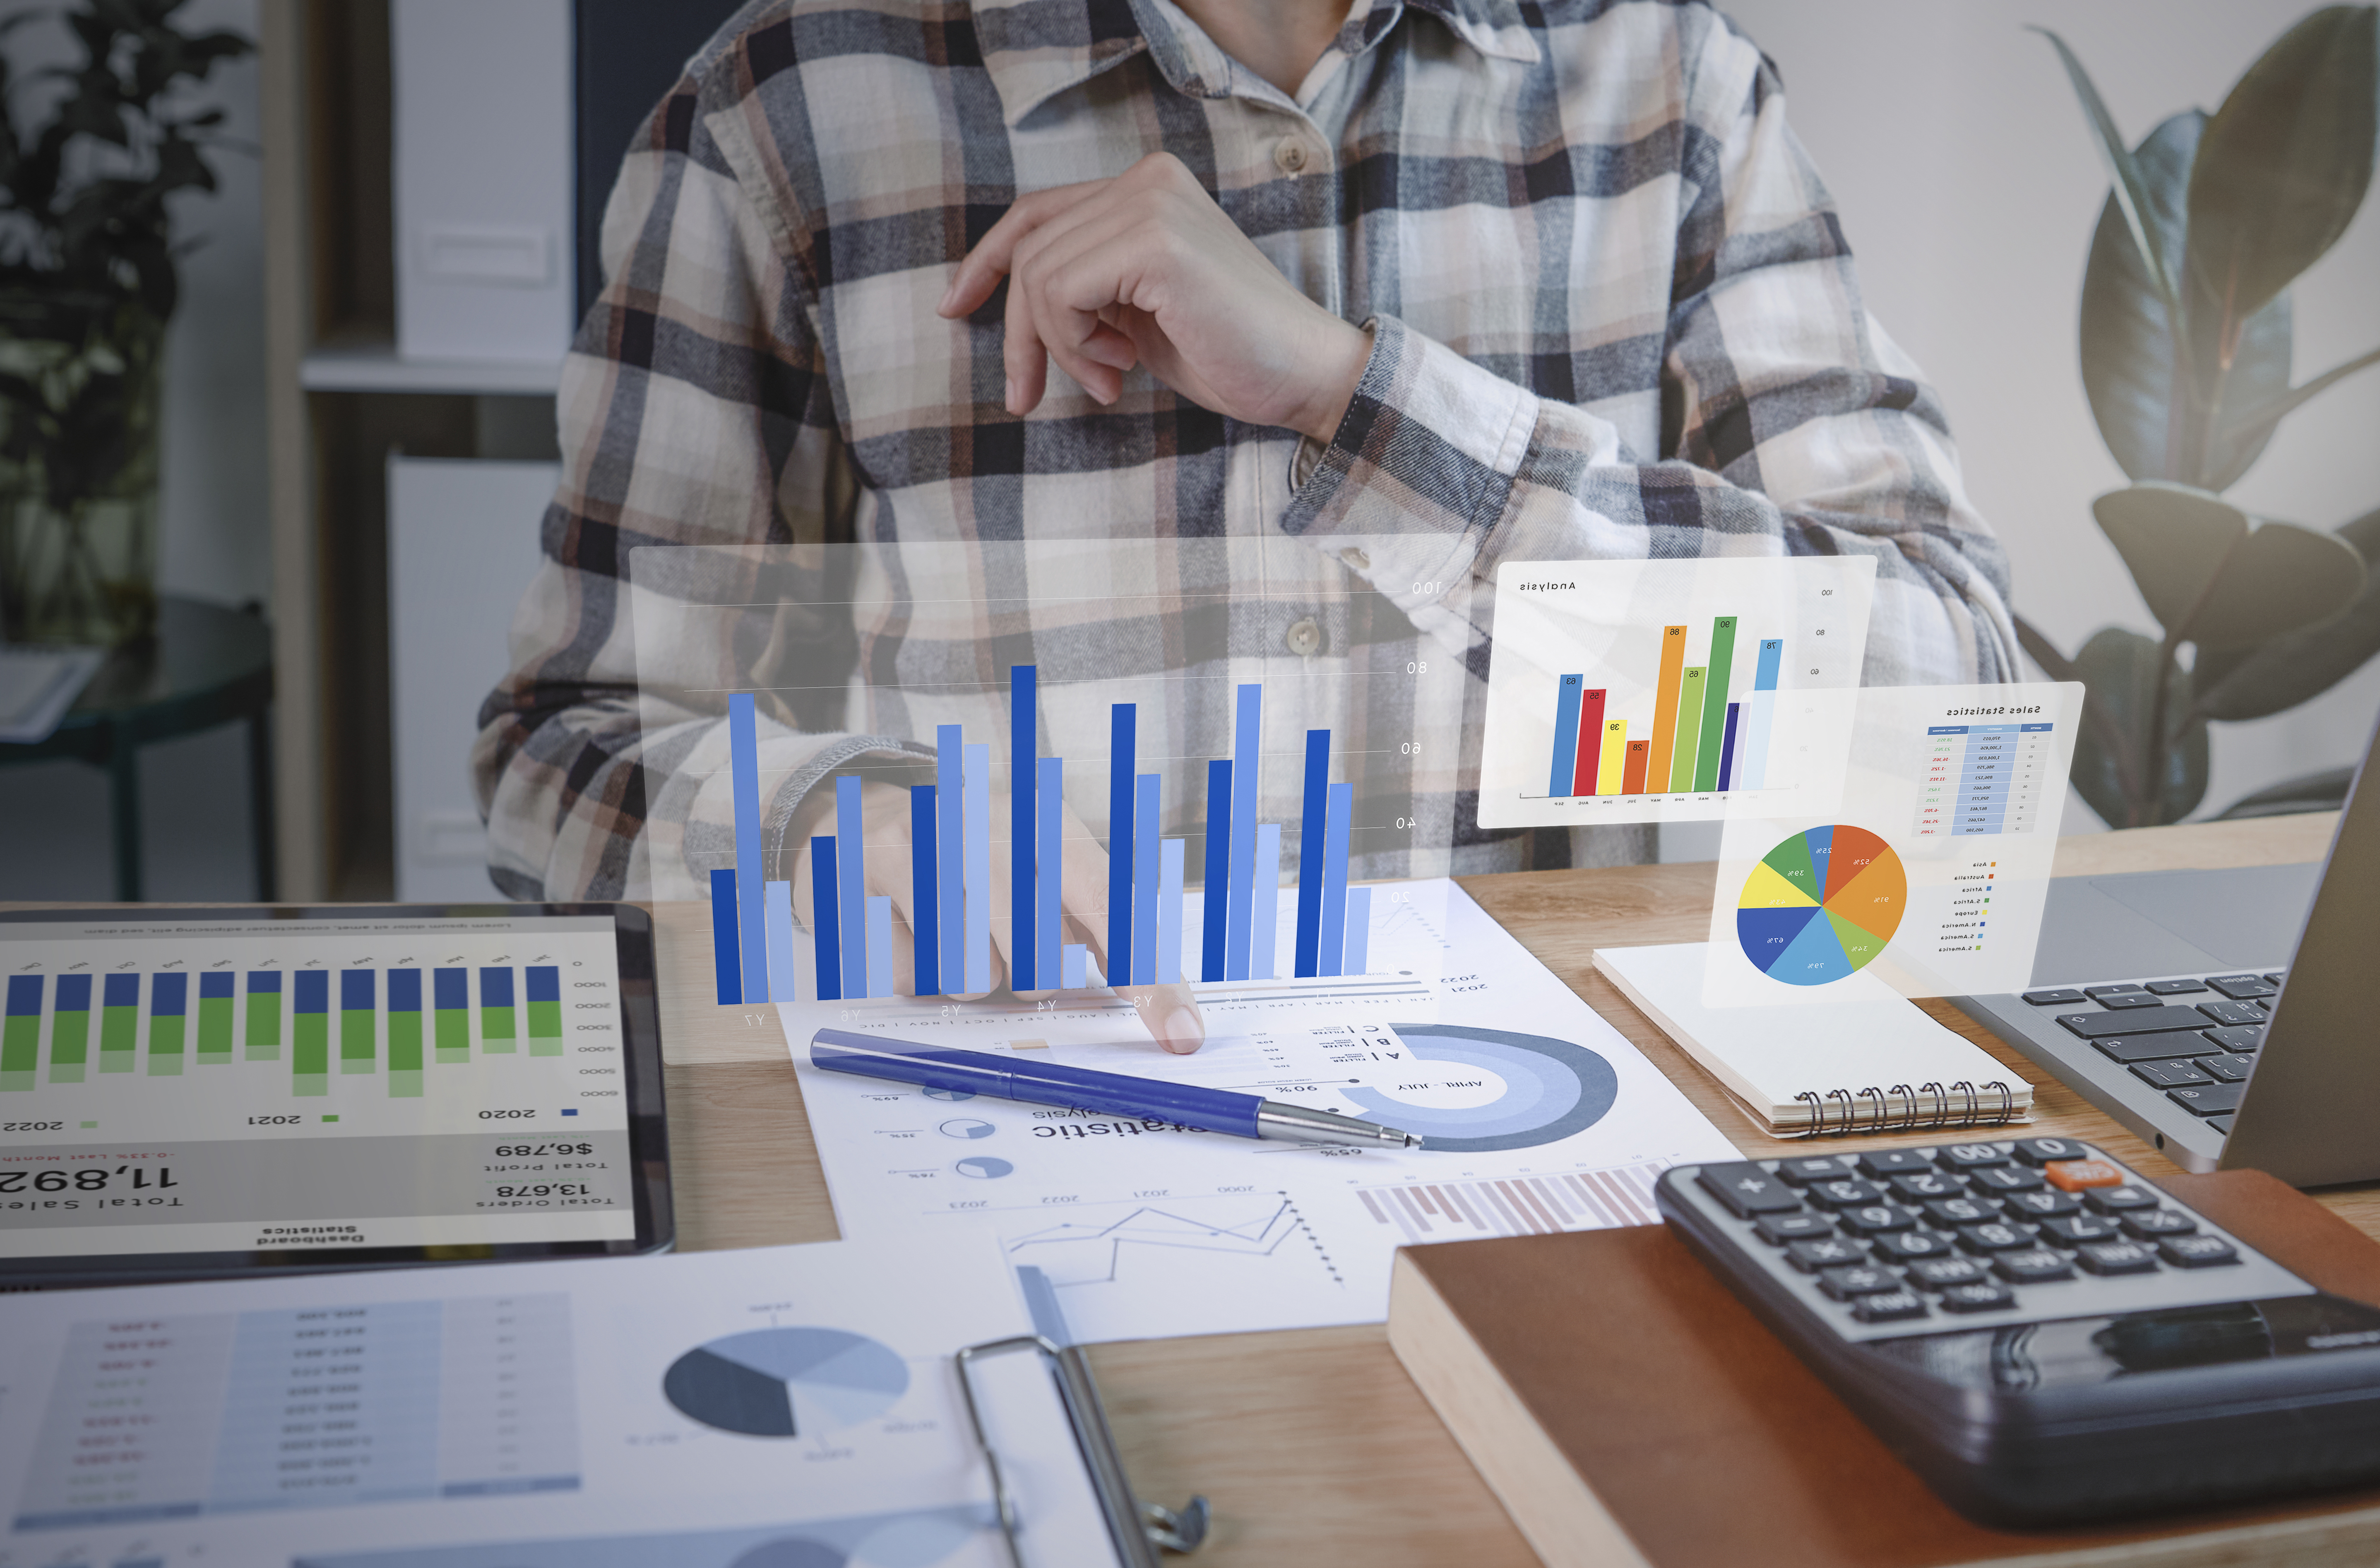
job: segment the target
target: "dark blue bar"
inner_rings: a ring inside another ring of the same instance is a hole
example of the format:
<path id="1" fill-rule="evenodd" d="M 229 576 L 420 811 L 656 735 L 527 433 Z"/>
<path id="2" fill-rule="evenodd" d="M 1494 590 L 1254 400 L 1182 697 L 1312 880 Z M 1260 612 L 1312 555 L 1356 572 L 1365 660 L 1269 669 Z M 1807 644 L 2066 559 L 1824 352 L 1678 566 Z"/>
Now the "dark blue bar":
<path id="1" fill-rule="evenodd" d="M 750 694 L 735 694 L 729 697 L 728 710 L 731 753 L 731 782 L 735 831 L 740 943 L 743 954 L 750 959 L 749 999 L 756 1003 L 768 1001 L 764 871 L 758 769 L 755 698 Z"/>
<path id="2" fill-rule="evenodd" d="M 278 995 L 283 990 L 281 973 L 276 971 L 252 971 L 248 973 L 246 989 L 249 995 L 268 994 Z M 84 990 L 88 991 L 88 978 L 84 977 Z"/>
<path id="3" fill-rule="evenodd" d="M 368 969 L 355 969 L 341 972 L 341 1010 L 371 1010 L 375 1005 L 375 972 Z M 509 991 L 509 970 L 505 970 L 507 987 Z"/>
<path id="4" fill-rule="evenodd" d="M 1202 979 L 1211 982 L 1225 979 L 1227 971 L 1230 896 L 1230 852 L 1232 831 L 1233 763 L 1228 760 L 1211 760 L 1208 766 L 1208 806 L 1203 908 Z"/>
<path id="5" fill-rule="evenodd" d="M 407 968 L 389 970 L 388 1000 L 390 1012 L 419 1012 L 421 1007 L 421 974 L 419 969 Z M 201 996 L 206 995 L 202 983 Z M 558 1000 L 558 992 L 552 1000 Z M 532 978 L 537 971 L 531 970 Z"/>
<path id="6" fill-rule="evenodd" d="M 1584 676 L 1572 674 L 1560 675 L 1558 689 L 1555 739 L 1551 761 L 1549 793 L 1553 797 L 1569 797 L 1575 794 L 1574 770 L 1578 760 L 1578 733 Z"/>
<path id="7" fill-rule="evenodd" d="M 161 973 L 153 976 L 152 1008 L 152 1015 L 172 1016 L 186 1016 L 188 976 L 182 973 Z"/>
<path id="8" fill-rule="evenodd" d="M 437 1010 L 468 1010 L 468 970 L 459 967 L 437 968 L 433 975 L 433 1003 Z M 732 917 L 734 906 L 731 897 L 727 906 Z M 735 1000 L 740 1001 L 740 987 L 739 993 Z M 722 1003 L 730 1000 L 722 997 Z"/>
<path id="9" fill-rule="evenodd" d="M 533 1003 L 543 1002 L 556 1003 L 560 1001 L 559 966 L 528 966 L 525 973 L 527 1003 Z M 395 999 L 395 976 L 397 972 L 392 970 L 392 1006 Z M 418 977 L 416 978 L 416 991 L 418 999 Z"/>
<path id="10" fill-rule="evenodd" d="M 324 970 L 301 970 L 295 973 L 294 1011 L 298 1014 L 320 1015 L 329 1012 L 329 974 Z"/>
<path id="11" fill-rule="evenodd" d="M 85 1012 L 89 1010 L 92 978 L 88 975 L 64 975 L 59 978 L 57 991 L 57 1009 L 62 1012 Z M 276 989 L 278 978 L 275 974 Z"/>
<path id="12" fill-rule="evenodd" d="M 21 975 L 9 977 L 6 1015 L 12 1016 L 40 1016 L 45 978 L 39 975 Z"/>
<path id="13" fill-rule="evenodd" d="M 964 742 L 962 725 L 945 724 L 937 727 L 937 849 L 941 868 L 936 907 L 943 932 L 938 971 L 948 977 L 943 989 L 955 991 L 964 985 L 965 962 L 965 939 L 966 927 L 964 826 L 965 796 L 963 768 Z"/>
<path id="14" fill-rule="evenodd" d="M 912 812 L 913 886 L 912 925 L 915 968 L 914 994 L 922 997 L 942 994 L 940 975 L 939 876 L 937 789 L 933 784 L 911 786 Z"/>
<path id="15" fill-rule="evenodd" d="M 202 974 L 200 978 L 200 993 L 201 1000 L 231 1000 L 235 991 L 235 976 L 230 970 Z"/>
<path id="16" fill-rule="evenodd" d="M 1015 665 L 1011 668 L 1012 932 L 1009 953 L 1013 990 L 1022 992 L 1037 990 L 1036 893 L 1037 890 L 1036 815 L 1038 723 L 1035 665 Z"/>
<path id="17" fill-rule="evenodd" d="M 1107 981 L 1112 987 L 1133 983 L 1131 958 L 1133 940 L 1133 858 L 1136 750 L 1136 703 L 1116 703 L 1111 708 L 1111 796 L 1108 840 L 1110 881 L 1108 904 Z"/>
<path id="18" fill-rule="evenodd" d="M 1730 702 L 1727 707 L 1721 760 L 1718 779 L 1718 788 L 1723 791 L 1730 787 L 1738 729 L 1741 703 Z"/>
<path id="19" fill-rule="evenodd" d="M 816 835 L 811 838 L 813 900 L 813 930 L 820 1001 L 840 1000 L 843 994 L 837 889 L 836 840 L 831 835 Z"/>
<path id="20" fill-rule="evenodd" d="M 104 1006 L 138 1006 L 140 978 L 137 974 L 119 974 L 104 976 L 103 1003 Z"/>
<path id="21" fill-rule="evenodd" d="M 739 952 L 739 926 L 735 871 L 732 869 L 713 869 L 710 873 L 714 956 L 718 1005 L 737 1005 L 742 1000 Z M 442 991 L 440 1006 L 446 1006 Z M 441 971 L 442 978 L 448 971 Z"/>
<path id="22" fill-rule="evenodd" d="M 480 1003 L 482 1007 L 512 1007 L 515 1003 L 513 971 L 509 966 L 485 966 L 480 969 Z"/>
<path id="23" fill-rule="evenodd" d="M 1322 887 L 1325 865 L 1330 730 L 1307 730 L 1299 850 L 1297 924 L 1294 968 L 1295 977 L 1314 977 L 1318 972 L 1321 923 Z"/>

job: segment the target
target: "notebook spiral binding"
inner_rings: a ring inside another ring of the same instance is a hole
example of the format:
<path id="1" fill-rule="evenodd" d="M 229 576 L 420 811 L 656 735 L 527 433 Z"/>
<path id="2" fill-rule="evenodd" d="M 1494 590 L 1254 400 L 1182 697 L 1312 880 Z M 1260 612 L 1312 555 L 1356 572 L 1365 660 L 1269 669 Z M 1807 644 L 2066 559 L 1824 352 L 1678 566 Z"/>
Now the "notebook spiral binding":
<path id="1" fill-rule="evenodd" d="M 2016 1118 L 2012 1091 L 2005 1081 L 1994 1079 L 1979 1087 L 1963 1078 L 1946 1088 L 1937 1080 L 1912 1088 L 1904 1082 L 1882 1089 L 1871 1085 L 1854 1091 L 1838 1088 L 1822 1093 L 1805 1090 L 1794 1096 L 1796 1102 L 1809 1105 L 1811 1119 L 1808 1128 L 1788 1136 L 1797 1139 L 1873 1133 L 2004 1125 Z M 1986 1110 L 1987 1098 L 1997 1093 L 1998 1105 Z M 1905 1109 L 1896 1112 L 1890 1108 L 1897 1098 Z M 1923 1103 L 1930 1095 L 1931 1108 Z"/>

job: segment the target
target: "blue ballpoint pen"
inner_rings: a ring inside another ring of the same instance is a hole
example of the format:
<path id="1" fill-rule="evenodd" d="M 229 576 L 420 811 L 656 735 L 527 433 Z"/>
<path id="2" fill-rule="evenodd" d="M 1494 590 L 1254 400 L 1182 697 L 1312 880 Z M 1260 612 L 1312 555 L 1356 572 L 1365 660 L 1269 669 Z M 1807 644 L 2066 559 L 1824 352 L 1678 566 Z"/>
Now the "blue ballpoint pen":
<path id="1" fill-rule="evenodd" d="M 1423 1137 L 1353 1117 L 1263 1100 L 1259 1096 L 924 1044 L 833 1028 L 818 1029 L 810 1044 L 809 1060 L 812 1066 L 936 1088 L 1047 1104 L 1098 1113 L 1151 1119 L 1245 1137 L 1348 1146 L 1395 1149 L 1423 1147 Z"/>

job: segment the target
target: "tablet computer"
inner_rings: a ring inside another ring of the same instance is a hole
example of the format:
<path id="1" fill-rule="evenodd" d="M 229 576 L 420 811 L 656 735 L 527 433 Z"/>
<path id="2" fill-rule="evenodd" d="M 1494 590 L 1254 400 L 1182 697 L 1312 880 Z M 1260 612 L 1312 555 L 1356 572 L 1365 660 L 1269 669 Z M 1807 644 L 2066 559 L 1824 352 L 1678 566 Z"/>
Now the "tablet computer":
<path id="1" fill-rule="evenodd" d="M 650 917 L 631 905 L 53 908 L 0 913 L 0 1277 L 14 1284 L 90 1284 L 467 1261 L 637 1254 L 665 1248 L 673 1236 Z"/>

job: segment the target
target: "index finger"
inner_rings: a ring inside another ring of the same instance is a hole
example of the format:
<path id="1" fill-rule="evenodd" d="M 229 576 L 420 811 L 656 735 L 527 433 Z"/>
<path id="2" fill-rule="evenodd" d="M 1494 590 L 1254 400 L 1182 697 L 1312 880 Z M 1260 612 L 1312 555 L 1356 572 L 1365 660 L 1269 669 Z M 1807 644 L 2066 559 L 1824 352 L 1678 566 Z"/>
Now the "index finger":
<path id="1" fill-rule="evenodd" d="M 1035 229 L 1111 183 L 1107 180 L 1096 180 L 1046 188 L 1019 198 L 962 260 L 936 311 L 946 319 L 963 316 L 979 308 L 1009 272 L 1017 245 Z"/>

